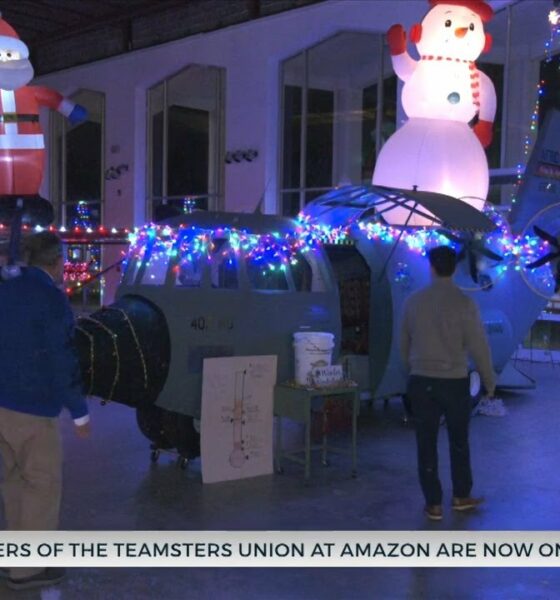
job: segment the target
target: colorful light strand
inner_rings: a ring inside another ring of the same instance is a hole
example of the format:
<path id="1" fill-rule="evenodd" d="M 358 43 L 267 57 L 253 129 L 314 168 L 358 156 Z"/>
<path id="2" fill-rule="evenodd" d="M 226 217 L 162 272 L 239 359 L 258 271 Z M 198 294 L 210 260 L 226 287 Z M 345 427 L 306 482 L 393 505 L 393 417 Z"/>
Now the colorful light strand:
<path id="1" fill-rule="evenodd" d="M 440 245 L 448 245 L 460 252 L 464 246 L 470 244 L 473 238 L 469 237 L 462 238 L 454 234 L 446 235 L 445 231 L 433 228 L 417 229 L 399 229 L 376 222 L 362 222 L 350 227 L 333 227 L 313 222 L 306 216 L 299 216 L 293 231 L 258 234 L 232 228 L 204 229 L 191 226 L 182 226 L 175 230 L 155 225 L 149 225 L 131 235 L 131 249 L 128 257 L 141 262 L 148 254 L 153 278 L 157 280 L 161 260 L 161 270 L 166 270 L 169 258 L 179 256 L 177 271 L 187 266 L 192 272 L 192 265 L 200 260 L 219 261 L 226 259 L 232 264 L 241 254 L 264 274 L 286 269 L 289 264 L 297 264 L 300 255 L 326 244 L 343 244 L 352 243 L 353 227 L 370 241 L 393 245 L 398 240 L 410 250 L 423 256 L 430 248 Z M 479 247 L 487 248 L 502 258 L 498 261 L 482 257 L 479 261 L 481 268 L 492 269 L 495 275 L 499 277 L 511 269 L 518 271 L 548 253 L 548 243 L 535 236 L 513 236 L 506 221 L 496 211 L 488 211 L 488 215 L 497 226 L 491 233 L 473 237 Z M 553 278 L 550 265 L 545 265 L 538 271 L 547 281 Z M 218 246 L 220 240 L 229 240 L 229 245 L 225 247 Z"/>
<path id="2" fill-rule="evenodd" d="M 536 86 L 536 95 L 530 119 L 529 129 L 523 140 L 523 160 L 516 165 L 516 182 L 512 191 L 511 200 L 512 204 L 517 203 L 517 197 L 523 178 L 529 155 L 534 144 L 538 131 L 541 100 L 546 93 L 546 88 L 547 82 L 542 78 Z M 555 46 L 555 42 L 560 35 L 560 23 L 550 21 L 551 26 L 550 31 L 550 36 L 546 41 L 544 45 L 545 61 L 550 61 L 553 57 L 552 53 Z"/>
<path id="3" fill-rule="evenodd" d="M 64 265 L 64 279 L 65 283 L 78 283 L 82 284 L 91 278 L 92 272 L 90 271 L 98 269 L 97 265 L 92 264 L 92 261 L 86 262 L 80 262 L 66 261 Z"/>

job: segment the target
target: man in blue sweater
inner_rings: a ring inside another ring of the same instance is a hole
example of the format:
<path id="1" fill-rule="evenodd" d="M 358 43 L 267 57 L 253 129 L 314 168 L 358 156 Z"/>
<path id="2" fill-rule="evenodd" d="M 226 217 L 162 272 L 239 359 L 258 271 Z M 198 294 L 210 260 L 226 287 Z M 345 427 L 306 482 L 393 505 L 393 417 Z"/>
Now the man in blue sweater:
<path id="1" fill-rule="evenodd" d="M 87 405 L 82 391 L 80 370 L 73 344 L 74 320 L 67 298 L 58 286 L 62 281 L 64 261 L 61 240 L 53 233 L 43 232 L 29 237 L 26 241 L 28 267 L 22 268 L 21 275 L 0 283 L 0 451 L 4 477 L 2 492 L 7 530 L 54 530 L 58 528 L 62 478 L 62 451 L 57 419 L 63 408 L 68 409 L 73 419 L 78 437 L 89 435 L 89 419 Z M 17 568 L 1 572 L 12 589 L 23 589 L 56 583 L 64 577 L 64 569 Z"/>

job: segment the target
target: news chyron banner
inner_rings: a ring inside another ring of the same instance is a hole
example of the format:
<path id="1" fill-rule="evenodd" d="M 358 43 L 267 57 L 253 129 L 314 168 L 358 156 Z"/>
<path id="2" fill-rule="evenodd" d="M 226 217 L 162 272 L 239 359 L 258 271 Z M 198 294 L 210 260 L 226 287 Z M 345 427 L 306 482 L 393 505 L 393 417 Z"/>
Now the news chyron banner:
<path id="1" fill-rule="evenodd" d="M 47 567 L 274 567 L 310 567 L 325 568 L 348 567 L 560 567 L 560 531 L 410 531 L 214 531 L 58 532 L 6 532 L 0 533 L 0 566 L 5 567 L 42 566 Z"/>

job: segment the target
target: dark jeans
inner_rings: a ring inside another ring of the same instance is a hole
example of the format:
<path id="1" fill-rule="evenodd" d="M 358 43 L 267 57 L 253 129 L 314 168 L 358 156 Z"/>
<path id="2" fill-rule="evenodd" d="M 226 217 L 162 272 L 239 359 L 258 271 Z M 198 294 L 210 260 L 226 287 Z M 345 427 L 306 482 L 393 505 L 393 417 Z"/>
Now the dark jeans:
<path id="1" fill-rule="evenodd" d="M 448 432 L 453 490 L 454 497 L 469 497 L 472 486 L 468 433 L 471 407 L 468 379 L 448 379 L 424 377 L 413 375 L 409 378 L 407 394 L 416 424 L 416 429 L 419 479 L 427 505 L 439 505 L 442 501 L 442 489 L 438 474 L 438 452 L 437 448 L 438 432 L 441 416 L 445 416 Z"/>

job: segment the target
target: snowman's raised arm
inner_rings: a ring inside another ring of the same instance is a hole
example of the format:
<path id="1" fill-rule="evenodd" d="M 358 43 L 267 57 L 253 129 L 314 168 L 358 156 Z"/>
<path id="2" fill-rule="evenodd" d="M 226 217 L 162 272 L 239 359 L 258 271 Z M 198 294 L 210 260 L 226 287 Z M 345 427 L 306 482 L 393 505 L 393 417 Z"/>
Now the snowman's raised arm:
<path id="1" fill-rule="evenodd" d="M 497 103 L 495 89 L 493 84 L 489 77 L 481 71 L 477 71 L 479 78 L 479 97 L 479 110 L 478 115 L 479 119 L 474 128 L 474 132 L 485 149 L 491 144 L 493 136 L 493 124 L 496 112 Z M 472 95 L 476 97 L 477 91 Z"/>
<path id="2" fill-rule="evenodd" d="M 395 73 L 401 80 L 406 82 L 410 77 L 414 71 L 417 65 L 416 61 L 412 59 L 406 50 L 406 33 L 402 25 L 396 23 L 387 31 L 387 40 L 391 55 L 392 63 Z"/>

